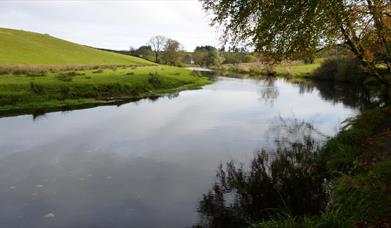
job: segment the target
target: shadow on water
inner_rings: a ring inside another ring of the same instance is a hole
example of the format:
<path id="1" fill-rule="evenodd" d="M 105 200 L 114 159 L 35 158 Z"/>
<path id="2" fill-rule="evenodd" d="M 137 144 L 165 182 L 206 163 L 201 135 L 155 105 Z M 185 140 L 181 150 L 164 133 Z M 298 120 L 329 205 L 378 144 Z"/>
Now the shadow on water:
<path id="1" fill-rule="evenodd" d="M 362 86 L 355 84 L 327 81 L 306 81 L 302 82 L 290 82 L 299 87 L 299 94 L 313 93 L 314 91 L 318 91 L 321 98 L 333 104 L 341 103 L 350 108 L 356 108 L 354 109 L 364 110 L 374 106 L 378 106 L 380 102 L 376 94 L 367 89 Z M 261 97 L 258 99 L 263 101 L 267 104 L 273 105 L 274 101 L 278 98 L 279 94 L 279 88 L 275 84 L 279 79 L 272 77 L 266 77 L 261 79 L 262 85 L 259 92 Z"/>
<path id="2" fill-rule="evenodd" d="M 260 149 L 248 167 L 231 161 L 224 165 L 219 166 L 216 177 L 216 181 L 210 191 L 204 195 L 199 203 L 200 223 L 194 227 L 246 227 L 258 221 L 284 215 L 316 215 L 325 207 L 325 202 L 328 196 L 323 163 L 317 160 L 317 155 L 320 147 L 327 137 L 318 132 L 311 124 L 295 119 L 285 119 L 279 118 L 270 130 L 276 140 L 274 148 Z"/>
<path id="3" fill-rule="evenodd" d="M 330 102 L 334 104 L 341 103 L 348 107 L 352 108 L 356 108 L 360 110 L 364 110 L 369 108 L 375 106 L 379 105 L 379 101 L 376 94 L 375 94 L 362 86 L 353 84 L 328 81 L 310 81 L 312 82 L 296 83 L 300 89 L 300 94 L 304 94 L 306 93 L 313 92 L 315 89 L 319 91 L 320 96 L 326 101 Z"/>

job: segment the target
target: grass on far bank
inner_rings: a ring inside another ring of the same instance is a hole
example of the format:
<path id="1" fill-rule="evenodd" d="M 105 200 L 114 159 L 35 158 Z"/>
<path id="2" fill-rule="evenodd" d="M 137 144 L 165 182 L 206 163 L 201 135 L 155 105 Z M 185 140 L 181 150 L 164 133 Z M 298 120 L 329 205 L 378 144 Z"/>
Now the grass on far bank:
<path id="1" fill-rule="evenodd" d="M 310 64 L 306 64 L 301 62 L 285 63 L 271 67 L 266 65 L 259 62 L 253 63 L 229 64 L 223 65 L 217 69 L 226 75 L 234 74 L 243 75 L 250 77 L 254 77 L 265 76 L 272 74 L 275 76 L 284 77 L 295 78 L 299 78 L 308 77 L 312 73 L 318 68 L 319 68 L 323 59 L 319 58 L 314 63 Z"/>
<path id="2" fill-rule="evenodd" d="M 60 108 L 66 106 L 70 106 L 86 104 L 104 104 L 110 102 L 121 100 L 154 96 L 186 89 L 197 88 L 205 84 L 210 83 L 208 79 L 200 76 L 189 70 L 182 68 L 166 66 L 149 66 L 129 67 L 123 66 L 110 69 L 95 69 L 76 71 L 45 72 L 41 74 L 4 74 L 0 75 L 0 114 L 15 111 L 19 111 L 28 110 L 28 112 L 37 109 Z"/>

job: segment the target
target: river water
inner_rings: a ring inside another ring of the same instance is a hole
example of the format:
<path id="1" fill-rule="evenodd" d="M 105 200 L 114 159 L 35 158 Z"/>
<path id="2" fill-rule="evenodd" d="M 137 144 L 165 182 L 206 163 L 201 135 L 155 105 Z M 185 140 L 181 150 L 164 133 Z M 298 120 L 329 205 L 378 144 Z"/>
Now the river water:
<path id="1" fill-rule="evenodd" d="M 180 92 L 177 96 L 163 97 L 156 100 L 143 100 L 118 106 L 108 106 L 65 112 L 55 112 L 36 117 L 29 115 L 0 118 L 0 227 L 88 227 L 188 227 L 198 222 L 197 205 L 203 194 L 207 192 L 214 180 L 218 165 L 229 160 L 248 162 L 260 148 L 271 147 L 275 138 L 272 128 L 280 119 L 293 118 L 309 122 L 325 136 L 335 135 L 344 119 L 357 114 L 361 104 L 358 100 L 344 97 L 340 92 L 352 92 L 341 87 L 338 92 L 332 91 L 339 86 L 320 86 L 295 84 L 282 80 L 256 80 L 227 78 L 221 77 L 217 81 L 198 90 Z"/>

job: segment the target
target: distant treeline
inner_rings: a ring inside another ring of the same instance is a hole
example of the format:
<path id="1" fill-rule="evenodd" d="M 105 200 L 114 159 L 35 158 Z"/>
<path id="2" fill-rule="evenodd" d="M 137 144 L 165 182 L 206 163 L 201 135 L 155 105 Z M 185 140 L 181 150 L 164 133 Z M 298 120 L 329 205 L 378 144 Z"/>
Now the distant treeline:
<path id="1" fill-rule="evenodd" d="M 181 43 L 175 40 L 161 36 L 154 36 L 146 44 L 136 48 L 130 47 L 130 50 L 117 50 L 101 48 L 96 49 L 122 54 L 139 57 L 150 61 L 163 64 L 179 66 L 187 65 L 214 66 L 224 64 L 238 64 L 243 63 L 266 62 L 270 61 L 266 56 L 262 56 L 258 53 L 250 51 L 245 48 L 231 48 L 227 51 L 224 47 L 218 48 L 208 45 L 202 46 L 198 46 L 191 52 L 185 51 Z M 328 58 L 338 56 L 345 56 L 347 51 L 344 48 L 336 46 L 338 47 L 331 47 L 325 48 L 311 56 L 297 56 L 296 60 L 300 60 L 306 63 L 313 63 L 316 58 Z"/>

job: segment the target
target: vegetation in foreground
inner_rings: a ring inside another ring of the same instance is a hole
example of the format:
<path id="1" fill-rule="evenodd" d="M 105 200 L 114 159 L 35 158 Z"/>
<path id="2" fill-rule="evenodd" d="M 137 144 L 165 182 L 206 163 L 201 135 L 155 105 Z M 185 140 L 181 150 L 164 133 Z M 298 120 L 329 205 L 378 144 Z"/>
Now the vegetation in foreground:
<path id="1" fill-rule="evenodd" d="M 304 129 L 311 129 L 311 126 L 297 121 L 287 127 L 287 131 L 294 134 L 301 133 L 302 139 L 298 141 L 282 141 L 274 151 L 261 151 L 252 162 L 249 168 L 238 165 L 232 162 L 223 167 L 221 166 L 217 175 L 218 179 L 210 192 L 204 196 L 199 208 L 203 219 L 200 226 L 204 227 L 269 227 L 273 228 L 284 227 L 290 228 L 304 227 L 388 227 L 391 223 L 391 165 L 390 140 L 391 132 L 391 107 L 385 107 L 365 111 L 356 118 L 346 121 L 346 126 L 336 137 L 330 140 L 321 148 L 313 139 L 314 134 L 306 134 Z"/>
<path id="2" fill-rule="evenodd" d="M 197 88 L 205 84 L 210 83 L 208 79 L 186 69 L 176 67 L 162 66 L 156 66 L 130 67 L 122 66 L 109 69 L 101 68 L 78 71 L 60 71 L 56 72 L 44 71 L 42 73 L 18 74 L 7 74 L 0 75 L 0 112 L 6 115 L 10 113 L 27 111 L 27 113 L 37 109 L 56 108 L 85 104 L 103 104 L 114 101 L 154 96 L 186 89 Z"/>

